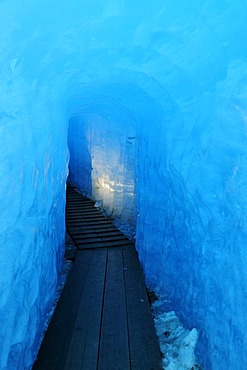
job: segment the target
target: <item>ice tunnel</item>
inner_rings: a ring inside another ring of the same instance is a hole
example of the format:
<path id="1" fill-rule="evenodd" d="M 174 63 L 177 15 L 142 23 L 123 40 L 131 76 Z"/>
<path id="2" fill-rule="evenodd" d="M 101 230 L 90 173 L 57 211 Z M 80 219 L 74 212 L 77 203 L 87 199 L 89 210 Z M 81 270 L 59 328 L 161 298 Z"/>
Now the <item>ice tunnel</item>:
<path id="1" fill-rule="evenodd" d="M 70 169 L 71 181 L 99 200 L 103 198 L 109 213 L 113 212 L 121 225 L 136 231 L 136 242 L 147 283 L 164 300 L 167 311 L 174 310 L 187 328 L 196 328 L 199 334 L 196 350 L 197 359 L 204 369 L 227 370 L 247 368 L 247 324 L 246 315 L 247 269 L 247 200 L 246 195 L 247 173 L 247 102 L 246 83 L 247 49 L 245 41 L 247 30 L 247 5 L 245 0 L 151 1 L 109 0 L 59 1 L 1 0 L 0 5 L 0 82 L 0 128 L 1 148 L 0 167 L 1 233 L 0 288 L 0 368 L 6 370 L 31 368 L 36 355 L 45 318 L 52 304 L 63 266 L 65 224 L 64 220 L 66 180 Z"/>

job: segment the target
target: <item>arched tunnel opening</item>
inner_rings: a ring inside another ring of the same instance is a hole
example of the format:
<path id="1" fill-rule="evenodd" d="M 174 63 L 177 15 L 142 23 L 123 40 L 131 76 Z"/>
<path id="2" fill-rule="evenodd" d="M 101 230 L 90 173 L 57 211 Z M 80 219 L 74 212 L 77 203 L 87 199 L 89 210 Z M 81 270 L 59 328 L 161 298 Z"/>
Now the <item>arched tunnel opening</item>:
<path id="1" fill-rule="evenodd" d="M 154 128 L 158 126 L 163 118 L 162 109 L 166 107 L 166 121 L 174 115 L 174 108 L 170 99 L 157 83 L 142 74 L 130 74 L 125 77 L 116 76 L 111 83 L 105 81 L 89 86 L 74 87 L 67 103 L 68 111 L 68 147 L 70 154 L 68 180 L 87 196 L 99 202 L 107 215 L 111 217 L 119 228 L 130 238 L 134 238 L 136 234 L 137 221 L 140 217 L 141 207 L 141 196 L 144 192 L 144 182 L 146 175 L 152 182 L 152 168 L 148 166 L 148 156 L 153 157 L 153 146 L 159 145 L 159 138 Z M 149 89 L 155 94 L 164 97 L 162 108 L 155 97 L 149 94 Z M 152 148 L 147 148 L 147 142 Z M 160 152 L 160 156 L 165 154 Z"/>
<path id="2" fill-rule="evenodd" d="M 247 203 L 246 198 L 246 116 L 246 69 L 247 51 L 245 44 L 247 10 L 245 1 L 190 0 L 186 2 L 157 0 L 151 2 L 99 0 L 94 4 L 90 2 L 27 1 L 1 0 L 0 5 L 0 82 L 0 137 L 1 143 L 0 170 L 0 238 L 1 242 L 0 279 L 0 368 L 6 370 L 31 368 L 36 356 L 45 318 L 53 303 L 64 265 L 65 233 L 65 194 L 67 177 L 78 188 L 97 201 L 102 201 L 106 211 L 127 234 L 136 236 L 136 246 L 145 274 L 147 286 L 154 290 L 164 304 L 163 309 L 168 312 L 175 311 L 185 328 L 192 332 L 190 339 L 195 344 L 195 356 L 206 370 L 246 369 L 246 347 L 247 322 L 245 316 L 247 283 L 246 272 Z"/>

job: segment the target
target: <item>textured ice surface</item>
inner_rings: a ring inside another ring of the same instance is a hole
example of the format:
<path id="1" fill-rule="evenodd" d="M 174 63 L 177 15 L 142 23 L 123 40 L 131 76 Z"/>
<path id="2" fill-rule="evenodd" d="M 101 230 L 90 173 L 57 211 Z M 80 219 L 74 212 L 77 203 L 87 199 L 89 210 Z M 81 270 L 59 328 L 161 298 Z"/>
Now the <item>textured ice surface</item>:
<path id="1" fill-rule="evenodd" d="M 63 258 L 65 183 L 67 172 L 67 128 L 70 117 L 77 117 L 88 125 L 93 118 L 94 136 L 98 132 L 104 136 L 106 128 L 111 125 L 112 134 L 102 139 L 102 155 L 106 155 L 106 146 L 120 127 L 134 127 L 135 137 L 135 183 L 137 222 L 137 245 L 149 285 L 166 294 L 169 300 L 168 310 L 175 310 L 185 327 L 198 329 L 199 337 L 196 352 L 205 369 L 229 370 L 247 368 L 247 323 L 246 318 L 247 266 L 247 200 L 246 196 L 247 174 L 247 140 L 246 129 L 247 93 L 246 0 L 134 1 L 127 0 L 67 1 L 1 0 L 0 5 L 0 136 L 1 140 L 0 173 L 1 210 L 0 219 L 1 250 L 0 271 L 0 338 L 0 369 L 25 369 L 34 359 L 41 330 L 55 293 Z M 114 169 L 109 167 L 109 151 L 105 173 L 99 162 L 99 175 L 93 172 L 94 180 L 102 179 L 97 195 L 100 199 L 105 185 L 115 188 Z M 112 147 L 127 156 L 126 141 L 120 135 Z M 96 142 L 100 138 L 96 136 L 91 145 L 97 158 Z M 118 165 L 129 162 L 121 159 Z M 87 181 L 88 192 L 93 191 Z M 122 176 L 119 166 L 116 173 Z M 105 195 L 111 196 L 109 188 Z M 122 135 L 130 135 L 128 130 Z M 88 153 L 84 152 L 86 162 Z"/>

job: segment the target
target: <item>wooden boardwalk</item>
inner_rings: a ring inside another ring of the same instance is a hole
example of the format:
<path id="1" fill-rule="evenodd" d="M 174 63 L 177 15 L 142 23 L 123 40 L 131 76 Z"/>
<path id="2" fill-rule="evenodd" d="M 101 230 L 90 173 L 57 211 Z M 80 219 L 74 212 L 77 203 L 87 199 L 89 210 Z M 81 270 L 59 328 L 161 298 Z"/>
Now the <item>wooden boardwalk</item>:
<path id="1" fill-rule="evenodd" d="M 160 369 L 161 358 L 159 348 L 149 304 L 142 271 L 138 259 L 134 244 L 127 238 L 95 207 L 92 201 L 82 196 L 69 186 L 67 193 L 67 202 L 66 215 L 67 229 L 77 246 L 78 251 L 74 266 L 70 274 L 38 355 L 38 359 L 32 368 L 36 370 L 80 370 L 153 370 Z"/>

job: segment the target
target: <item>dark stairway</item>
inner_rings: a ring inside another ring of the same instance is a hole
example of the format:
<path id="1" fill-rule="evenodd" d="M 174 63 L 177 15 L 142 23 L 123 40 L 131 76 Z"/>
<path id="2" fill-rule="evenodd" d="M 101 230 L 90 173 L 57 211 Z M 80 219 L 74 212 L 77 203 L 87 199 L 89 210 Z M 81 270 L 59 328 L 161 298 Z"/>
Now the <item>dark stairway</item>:
<path id="1" fill-rule="evenodd" d="M 161 357 L 145 286 L 142 270 L 140 266 L 134 244 L 126 237 L 94 206 L 94 202 L 84 197 L 69 186 L 67 192 L 67 198 L 66 217 L 67 229 L 77 246 L 78 251 L 74 266 L 70 274 L 33 368 L 37 370 L 58 370 L 62 369 L 81 370 L 138 370 L 157 370 L 161 368 Z"/>

